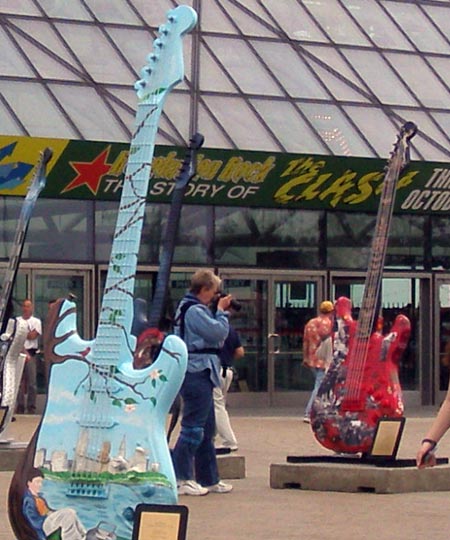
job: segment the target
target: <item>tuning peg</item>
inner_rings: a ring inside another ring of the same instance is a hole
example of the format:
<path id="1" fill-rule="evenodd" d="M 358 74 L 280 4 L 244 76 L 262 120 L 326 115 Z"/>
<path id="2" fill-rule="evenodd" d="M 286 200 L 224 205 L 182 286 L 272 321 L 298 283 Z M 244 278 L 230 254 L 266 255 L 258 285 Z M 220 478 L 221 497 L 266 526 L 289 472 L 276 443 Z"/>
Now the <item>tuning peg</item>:
<path id="1" fill-rule="evenodd" d="M 136 83 L 134 85 L 135 90 L 139 91 L 145 88 L 147 84 L 143 79 L 136 81 Z"/>
<path id="2" fill-rule="evenodd" d="M 158 48 L 160 48 L 161 49 L 164 45 L 161 39 L 157 38 L 154 42 L 154 44 L 153 44 L 155 49 Z"/>
<path id="3" fill-rule="evenodd" d="M 158 33 L 163 36 L 167 36 L 169 34 L 169 30 L 167 26 L 165 25 L 161 25 L 158 30 Z"/>

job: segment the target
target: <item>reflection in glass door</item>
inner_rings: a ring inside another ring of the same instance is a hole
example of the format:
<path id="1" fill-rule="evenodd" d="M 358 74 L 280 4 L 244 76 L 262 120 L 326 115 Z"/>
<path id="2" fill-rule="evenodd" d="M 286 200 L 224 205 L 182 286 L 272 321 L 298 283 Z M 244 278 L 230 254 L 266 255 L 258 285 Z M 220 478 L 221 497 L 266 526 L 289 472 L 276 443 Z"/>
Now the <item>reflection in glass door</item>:
<path id="1" fill-rule="evenodd" d="M 302 357 L 303 335 L 305 324 L 313 317 L 317 315 L 318 284 L 314 281 L 302 281 L 296 280 L 282 281 L 274 280 L 273 285 L 273 298 L 274 318 L 273 338 L 274 346 L 270 348 L 270 359 L 273 363 L 273 385 L 274 391 L 308 391 L 312 389 L 313 383 L 312 377 L 309 369 L 302 365 Z"/>
<path id="2" fill-rule="evenodd" d="M 419 390 L 419 367 L 420 351 L 424 344 L 420 334 L 421 318 L 421 308 L 426 300 L 421 299 L 421 279 L 406 277 L 384 277 L 382 281 L 382 302 L 383 334 L 387 335 L 397 315 L 401 313 L 407 316 L 411 323 L 411 336 L 407 347 L 400 360 L 399 371 L 400 382 L 403 390 Z M 353 305 L 353 316 L 357 321 L 364 291 L 364 278 L 333 276 L 332 289 L 332 295 L 333 299 L 343 296 L 350 298 Z"/>
<path id="3" fill-rule="evenodd" d="M 239 333 L 245 352 L 244 357 L 236 362 L 237 379 L 232 389 L 239 392 L 266 392 L 268 381 L 267 375 L 268 341 L 267 312 L 268 284 L 267 279 L 224 278 L 223 289 L 234 297 L 242 306 L 241 310 L 233 313 L 229 321 Z"/>
<path id="4" fill-rule="evenodd" d="M 439 279 L 436 286 L 438 299 L 437 312 L 437 344 L 436 349 L 438 352 L 439 363 L 437 367 L 438 373 L 438 403 L 442 400 L 449 386 L 450 370 L 450 278 L 446 279 Z"/>

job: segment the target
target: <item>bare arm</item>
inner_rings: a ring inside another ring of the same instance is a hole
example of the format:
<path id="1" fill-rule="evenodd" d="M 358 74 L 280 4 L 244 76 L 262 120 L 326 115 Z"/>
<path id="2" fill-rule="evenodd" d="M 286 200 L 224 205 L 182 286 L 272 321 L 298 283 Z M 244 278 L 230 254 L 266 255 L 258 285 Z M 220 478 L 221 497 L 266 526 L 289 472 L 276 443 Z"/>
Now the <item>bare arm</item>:
<path id="1" fill-rule="evenodd" d="M 438 443 L 443 436 L 450 427 L 450 388 L 445 399 L 432 425 L 425 435 L 424 439 L 428 439 L 437 443 Z M 422 442 L 416 456 L 417 466 L 421 468 L 428 466 L 433 466 L 435 463 L 435 458 L 432 456 L 430 460 L 426 463 L 422 463 L 423 455 L 433 449 L 433 442 Z"/>
<path id="2" fill-rule="evenodd" d="M 245 353 L 244 348 L 245 347 L 242 346 L 238 347 L 234 350 L 233 357 L 234 360 L 237 360 L 243 357 Z"/>

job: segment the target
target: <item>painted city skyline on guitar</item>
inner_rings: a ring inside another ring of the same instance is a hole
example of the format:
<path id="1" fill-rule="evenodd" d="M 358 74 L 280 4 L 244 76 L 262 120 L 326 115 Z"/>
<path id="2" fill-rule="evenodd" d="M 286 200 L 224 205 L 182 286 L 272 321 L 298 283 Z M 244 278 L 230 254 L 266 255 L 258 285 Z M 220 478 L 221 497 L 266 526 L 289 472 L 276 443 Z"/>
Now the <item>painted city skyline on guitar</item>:
<path id="1" fill-rule="evenodd" d="M 187 362 L 187 352 L 183 341 L 175 336 L 167 336 L 155 362 L 146 369 L 134 370 L 132 363 L 137 339 L 131 334 L 135 275 L 156 133 L 165 98 L 184 75 L 182 38 L 197 22 L 196 12 L 188 6 L 180 6 L 168 12 L 166 23 L 161 27 L 141 79 L 135 86 L 139 100 L 134 134 L 132 139 L 96 336 L 93 341 L 85 341 L 76 333 L 76 306 L 72 300 L 57 300 L 50 310 L 51 335 L 47 335 L 46 347 L 52 360 L 47 403 L 41 423 L 26 453 L 25 462 L 17 469 L 10 488 L 9 501 L 10 520 L 18 540 L 42 539 L 81 540 L 85 531 L 89 540 L 101 534 L 110 540 L 131 538 L 135 506 L 141 502 L 174 504 L 177 500 L 176 482 L 165 434 L 166 416 L 183 380 Z M 32 503 L 41 497 L 40 512 Z M 45 508 L 57 509 L 46 513 Z"/>

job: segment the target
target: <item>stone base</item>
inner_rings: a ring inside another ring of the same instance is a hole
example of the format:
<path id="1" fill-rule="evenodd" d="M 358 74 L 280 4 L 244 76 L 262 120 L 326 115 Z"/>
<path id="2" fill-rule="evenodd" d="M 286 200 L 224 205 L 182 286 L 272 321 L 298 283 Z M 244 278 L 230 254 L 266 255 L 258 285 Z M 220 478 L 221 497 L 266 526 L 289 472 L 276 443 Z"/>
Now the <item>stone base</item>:
<path id="1" fill-rule="evenodd" d="M 22 459 L 25 453 L 27 447 L 27 443 L 15 442 L 13 441 L 9 442 L 2 440 L 0 443 L 0 471 L 15 471 L 19 463 Z"/>
<path id="2" fill-rule="evenodd" d="M 238 455 L 231 455 L 218 455 L 217 459 L 219 475 L 221 479 L 242 479 L 246 477 L 245 457 Z"/>
<path id="3" fill-rule="evenodd" d="M 408 467 L 402 468 L 378 467 L 371 465 L 357 465 L 337 463 L 285 463 L 283 464 L 271 464 L 270 469 L 270 487 L 276 489 L 286 489 L 290 488 L 308 490 L 348 492 L 361 492 L 383 494 L 430 491 L 450 491 L 450 465 L 439 465 L 433 468 L 419 470 L 415 467 Z"/>

